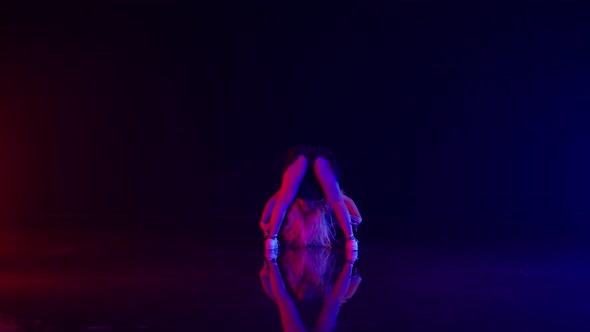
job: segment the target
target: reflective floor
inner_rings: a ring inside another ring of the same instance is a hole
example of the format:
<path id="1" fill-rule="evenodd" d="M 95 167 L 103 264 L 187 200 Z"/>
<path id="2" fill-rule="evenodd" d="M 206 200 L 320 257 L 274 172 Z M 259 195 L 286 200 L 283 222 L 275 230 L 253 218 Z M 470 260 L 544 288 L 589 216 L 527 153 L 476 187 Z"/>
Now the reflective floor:
<path id="1" fill-rule="evenodd" d="M 282 331 L 459 331 L 588 331 L 590 327 L 590 254 L 578 245 L 511 242 L 499 243 L 474 243 L 436 242 L 362 235 L 357 262 L 338 248 L 331 250 L 281 250 L 275 263 L 262 249 L 262 238 L 255 228 L 241 231 L 200 234 L 183 231 L 142 230 L 108 231 L 63 229 L 0 232 L 0 331 Z"/>

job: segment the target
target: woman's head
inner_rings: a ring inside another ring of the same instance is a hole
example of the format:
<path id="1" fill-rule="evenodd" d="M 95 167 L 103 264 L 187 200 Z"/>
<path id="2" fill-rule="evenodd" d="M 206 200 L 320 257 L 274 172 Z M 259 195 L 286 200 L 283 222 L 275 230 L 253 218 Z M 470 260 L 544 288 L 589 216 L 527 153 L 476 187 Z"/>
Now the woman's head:
<path id="1" fill-rule="evenodd" d="M 311 246 L 330 247 L 331 241 L 334 237 L 333 222 L 331 216 L 331 209 L 325 200 L 314 201 L 297 199 L 290 208 L 287 214 L 287 219 L 281 234 L 289 245 L 299 247 Z"/>

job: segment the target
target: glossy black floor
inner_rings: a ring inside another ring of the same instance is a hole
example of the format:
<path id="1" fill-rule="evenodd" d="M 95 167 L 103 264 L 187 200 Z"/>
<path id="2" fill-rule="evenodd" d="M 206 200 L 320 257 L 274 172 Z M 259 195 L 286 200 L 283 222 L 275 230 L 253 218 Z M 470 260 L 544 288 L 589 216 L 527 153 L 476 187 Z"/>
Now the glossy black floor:
<path id="1" fill-rule="evenodd" d="M 6 229 L 0 233 L 0 331 L 281 331 L 286 324 L 294 331 L 299 324 L 309 330 L 380 331 L 587 331 L 590 326 L 590 255 L 581 241 L 557 234 L 549 240 L 546 234 L 508 237 L 487 236 L 488 241 L 472 236 L 452 237 L 439 234 L 399 229 L 394 234 L 378 231 L 378 227 L 369 225 L 358 235 L 361 240 L 358 260 L 352 265 L 341 250 L 281 251 L 276 264 L 265 262 L 261 233 L 254 224 L 226 220 L 209 229 L 188 231 L 182 227 L 134 227 L 103 229 L 84 229 L 63 226 L 32 230 Z"/>

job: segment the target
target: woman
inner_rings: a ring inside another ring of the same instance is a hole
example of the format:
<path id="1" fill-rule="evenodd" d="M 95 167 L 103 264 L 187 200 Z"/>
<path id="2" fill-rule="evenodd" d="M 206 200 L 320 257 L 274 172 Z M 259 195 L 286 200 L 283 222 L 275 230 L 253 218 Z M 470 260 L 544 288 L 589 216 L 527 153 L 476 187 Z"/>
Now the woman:
<path id="1" fill-rule="evenodd" d="M 308 145 L 299 145 L 290 150 L 286 159 L 281 187 L 269 200 L 264 209 L 260 224 L 266 236 L 265 249 L 270 250 L 277 249 L 279 245 L 277 237 L 283 220 L 286 216 L 287 223 L 282 231 L 283 238 L 291 245 L 300 246 L 329 246 L 334 236 L 331 218 L 331 211 L 335 214 L 337 221 L 346 239 L 346 250 L 358 250 L 358 242 L 353 235 L 353 226 L 357 227 L 362 221 L 359 211 L 353 201 L 342 192 L 339 185 L 340 169 L 332 151 L 323 147 Z"/>

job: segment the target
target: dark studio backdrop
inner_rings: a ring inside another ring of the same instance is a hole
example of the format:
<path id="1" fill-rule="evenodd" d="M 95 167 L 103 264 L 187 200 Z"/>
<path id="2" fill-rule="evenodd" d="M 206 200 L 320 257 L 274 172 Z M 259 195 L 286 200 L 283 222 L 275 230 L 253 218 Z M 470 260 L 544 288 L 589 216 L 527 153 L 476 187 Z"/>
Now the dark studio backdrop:
<path id="1" fill-rule="evenodd" d="M 456 229 L 476 233 L 492 228 L 510 232 L 514 229 L 583 232 L 590 213 L 587 202 L 590 196 L 588 115 L 590 79 L 590 27 L 587 8 L 559 6 L 469 6 L 392 4 L 386 7 L 353 6 L 304 8 L 296 3 L 236 5 L 142 5 L 7 7 L 1 11 L 0 93 L 1 211 L 6 224 L 41 226 L 74 218 L 79 225 L 140 225 L 154 222 L 179 223 L 190 230 L 211 221 L 228 223 L 251 220 L 254 228 L 266 200 L 280 185 L 282 159 L 290 146 L 303 141 L 331 146 L 339 158 L 344 174 L 342 186 L 361 208 L 368 229 L 379 232 L 406 224 L 418 229 Z"/>

